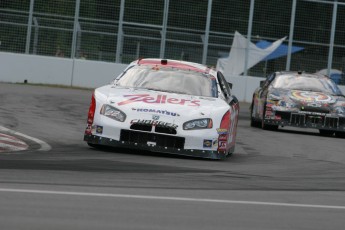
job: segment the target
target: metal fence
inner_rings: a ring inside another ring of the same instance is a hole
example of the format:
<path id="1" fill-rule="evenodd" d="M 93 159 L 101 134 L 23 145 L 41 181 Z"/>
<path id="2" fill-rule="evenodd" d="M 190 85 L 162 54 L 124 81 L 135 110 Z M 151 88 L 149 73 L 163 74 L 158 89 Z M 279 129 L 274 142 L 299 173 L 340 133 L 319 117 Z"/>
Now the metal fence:
<path id="1" fill-rule="evenodd" d="M 267 73 L 277 70 L 303 70 L 312 72 L 324 69 L 337 69 L 342 71 L 345 67 L 345 3 L 339 1 L 313 0 L 246 0 L 242 1 L 232 0 L 192 0 L 188 1 L 174 0 L 59 0 L 55 1 L 37 0 L 0 0 L 0 51 L 70 58 L 80 58 L 121 63 L 128 63 L 136 58 L 145 57 L 158 57 L 192 61 L 215 66 L 218 59 L 229 54 L 235 31 L 239 32 L 244 35 L 254 43 L 264 40 L 271 42 L 283 37 L 288 36 L 284 44 L 289 46 L 289 51 L 294 46 L 304 47 L 302 51 L 277 58 L 261 62 L 244 73 L 249 75 L 263 76 Z"/>

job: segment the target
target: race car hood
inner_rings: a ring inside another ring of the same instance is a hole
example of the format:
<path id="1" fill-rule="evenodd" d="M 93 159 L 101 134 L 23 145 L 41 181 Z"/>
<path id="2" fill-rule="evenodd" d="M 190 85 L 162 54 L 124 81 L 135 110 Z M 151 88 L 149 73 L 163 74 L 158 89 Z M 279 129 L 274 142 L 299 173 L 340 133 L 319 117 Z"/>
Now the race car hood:
<path id="1" fill-rule="evenodd" d="M 268 97 L 268 101 L 274 104 L 277 110 L 288 110 L 305 111 L 325 113 L 345 113 L 345 100 L 344 96 L 333 95 L 323 92 L 317 92 L 298 90 L 284 90 L 274 89 L 269 92 Z"/>
<path id="2" fill-rule="evenodd" d="M 164 92 L 142 89 L 124 88 L 120 88 L 113 86 L 99 88 L 100 92 L 104 95 L 105 103 L 112 105 L 126 113 L 130 112 L 151 113 L 169 116 L 176 116 L 181 117 L 185 116 L 197 118 L 204 117 L 211 117 L 215 113 L 219 113 L 219 111 L 224 111 L 224 114 L 228 109 L 228 105 L 223 100 L 216 98 L 195 96 Z"/>

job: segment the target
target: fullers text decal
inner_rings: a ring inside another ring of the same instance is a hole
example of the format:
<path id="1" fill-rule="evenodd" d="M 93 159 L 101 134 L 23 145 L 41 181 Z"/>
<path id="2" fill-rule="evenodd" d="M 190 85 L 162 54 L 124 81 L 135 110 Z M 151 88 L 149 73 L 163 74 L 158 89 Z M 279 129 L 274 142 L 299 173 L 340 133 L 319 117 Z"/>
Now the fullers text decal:
<path id="1" fill-rule="evenodd" d="M 118 104 L 119 106 L 137 102 L 141 102 L 153 104 L 174 104 L 190 106 L 200 106 L 199 102 L 201 101 L 197 100 L 191 100 L 168 97 L 167 95 L 162 95 L 152 96 L 148 94 L 135 94 L 133 95 L 123 95 L 129 99 L 119 102 Z"/>

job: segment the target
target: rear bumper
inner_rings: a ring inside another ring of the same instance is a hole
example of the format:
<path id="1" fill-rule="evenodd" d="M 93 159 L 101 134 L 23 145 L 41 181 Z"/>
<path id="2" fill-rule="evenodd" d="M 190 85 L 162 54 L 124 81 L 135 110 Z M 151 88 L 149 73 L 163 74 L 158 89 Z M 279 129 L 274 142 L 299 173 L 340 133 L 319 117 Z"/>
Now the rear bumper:
<path id="1" fill-rule="evenodd" d="M 345 117 L 328 116 L 328 114 L 318 113 L 303 113 L 293 112 L 279 111 L 275 111 L 274 115 L 265 117 L 264 122 L 266 124 L 273 125 L 286 126 L 290 126 L 302 128 L 311 128 L 336 131 L 345 132 Z"/>
<path id="2" fill-rule="evenodd" d="M 128 141 L 120 141 L 95 135 L 89 134 L 84 135 L 84 140 L 88 143 L 96 145 L 100 145 L 114 147 L 119 147 L 131 149 L 145 150 L 153 152 L 158 152 L 179 155 L 202 158 L 217 159 L 225 159 L 228 155 L 224 152 L 220 151 L 206 150 L 190 149 L 186 149 L 171 147 L 167 147 L 157 146 L 141 143 L 132 142 Z M 231 149 L 230 152 L 234 152 L 234 149 Z"/>

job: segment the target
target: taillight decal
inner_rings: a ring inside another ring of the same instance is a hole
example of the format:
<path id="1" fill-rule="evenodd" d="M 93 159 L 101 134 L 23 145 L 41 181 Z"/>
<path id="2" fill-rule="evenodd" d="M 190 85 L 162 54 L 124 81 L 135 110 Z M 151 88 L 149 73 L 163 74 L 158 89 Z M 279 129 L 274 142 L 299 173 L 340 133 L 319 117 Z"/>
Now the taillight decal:
<path id="1" fill-rule="evenodd" d="M 90 105 L 89 109 L 88 114 L 87 124 L 91 125 L 93 123 L 95 112 L 96 106 L 95 93 L 93 93 L 92 96 Z"/>
<path id="2" fill-rule="evenodd" d="M 227 130 L 227 132 L 219 135 L 218 138 L 218 151 L 225 151 L 228 149 L 228 145 L 229 129 L 231 121 L 230 118 L 230 111 L 227 111 L 223 116 L 222 121 L 221 119 L 220 129 L 223 130 Z"/>

